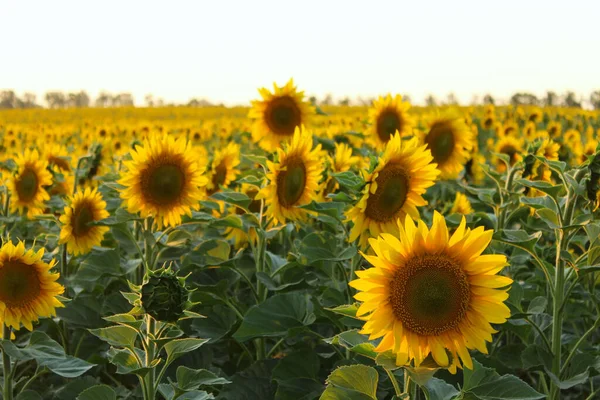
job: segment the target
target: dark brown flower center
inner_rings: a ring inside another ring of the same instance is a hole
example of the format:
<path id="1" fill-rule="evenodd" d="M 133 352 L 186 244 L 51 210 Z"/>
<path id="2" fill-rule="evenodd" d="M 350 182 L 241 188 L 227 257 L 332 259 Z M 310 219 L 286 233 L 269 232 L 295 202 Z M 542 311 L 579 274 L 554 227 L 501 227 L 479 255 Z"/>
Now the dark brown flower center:
<path id="1" fill-rule="evenodd" d="M 73 209 L 72 224 L 72 232 L 74 236 L 79 237 L 84 235 L 89 232 L 92 228 L 92 226 L 88 225 L 91 222 L 95 221 L 93 209 L 90 203 L 84 202 L 77 207 Z"/>
<path id="2" fill-rule="evenodd" d="M 305 189 L 307 176 L 306 175 L 306 168 L 304 162 L 299 158 L 289 158 L 286 163 L 287 169 L 284 171 L 280 171 L 277 177 L 277 194 L 279 202 L 285 207 L 290 207 L 295 206 L 302 196 Z"/>
<path id="3" fill-rule="evenodd" d="M 439 164 L 442 164 L 448 160 L 453 153 L 455 142 L 454 133 L 449 122 L 438 122 L 433 125 L 425 138 L 425 143 L 430 150 L 435 162 Z"/>
<path id="4" fill-rule="evenodd" d="M 0 268 L 0 300 L 9 307 L 19 307 L 27 304 L 36 298 L 41 293 L 41 284 L 35 266 L 26 264 L 18 260 L 7 260 Z"/>
<path id="5" fill-rule="evenodd" d="M 518 150 L 512 145 L 508 144 L 501 147 L 500 152 L 501 153 L 508 155 L 510 160 L 510 165 L 514 165 L 516 163 L 517 159 Z"/>
<path id="6" fill-rule="evenodd" d="M 457 262 L 444 254 L 416 256 L 408 260 L 406 264 L 398 269 L 390 284 L 390 302 L 395 317 L 402 322 L 404 328 L 420 335 L 428 336 L 439 335 L 458 326 L 466 314 L 470 303 L 470 287 L 467 276 Z"/>
<path id="7" fill-rule="evenodd" d="M 55 166 L 61 171 L 70 171 L 71 169 L 68 161 L 61 157 L 52 155 L 48 159 L 50 165 L 54 165 Z"/>
<path id="8" fill-rule="evenodd" d="M 391 136 L 395 134 L 396 131 L 402 131 L 403 125 L 403 120 L 395 109 L 387 109 L 382 111 L 377 118 L 376 124 L 376 128 L 379 139 L 386 144 L 389 141 Z"/>
<path id="9" fill-rule="evenodd" d="M 365 213 L 368 218 L 382 222 L 388 221 L 394 219 L 405 203 L 409 189 L 409 178 L 408 174 L 402 166 L 395 164 L 389 164 L 379 172 L 375 181 L 377 184 L 377 189 L 374 194 L 370 194 L 367 203 Z"/>
<path id="10" fill-rule="evenodd" d="M 38 177 L 35 171 L 27 167 L 21 174 L 16 181 L 16 189 L 18 193 L 20 200 L 24 202 L 28 202 L 32 201 L 35 197 L 39 189 L 38 186 Z"/>
<path id="11" fill-rule="evenodd" d="M 265 113 L 265 120 L 270 130 L 279 135 L 292 136 L 296 127 L 301 125 L 302 121 L 301 111 L 295 99 L 290 96 L 281 96 L 271 100 L 267 106 Z"/>
<path id="12" fill-rule="evenodd" d="M 181 197 L 184 191 L 186 183 L 186 177 L 181 165 L 182 159 L 160 162 L 145 169 L 141 175 L 141 187 L 144 199 L 148 202 L 156 205 L 165 206 L 171 205 L 177 202 Z"/>

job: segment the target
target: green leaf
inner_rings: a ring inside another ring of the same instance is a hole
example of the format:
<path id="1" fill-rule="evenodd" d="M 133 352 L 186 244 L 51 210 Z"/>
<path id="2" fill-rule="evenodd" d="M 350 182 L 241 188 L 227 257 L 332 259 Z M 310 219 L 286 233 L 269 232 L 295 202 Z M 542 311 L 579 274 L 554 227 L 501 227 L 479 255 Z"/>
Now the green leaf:
<path id="1" fill-rule="evenodd" d="M 264 302 L 249 309 L 246 314 L 239 329 L 234 333 L 233 337 L 240 342 L 246 341 L 256 337 L 273 337 L 284 336 L 291 329 L 310 325 L 315 320 L 315 316 L 313 312 L 313 305 L 308 294 L 297 292 L 289 292 L 291 293 L 278 294 L 269 298 Z"/>
<path id="2" fill-rule="evenodd" d="M 560 222 L 559 222 L 557 214 L 553 211 L 547 208 L 542 208 L 544 209 L 538 209 L 537 208 L 536 213 L 551 229 L 556 229 L 560 228 Z"/>
<path id="3" fill-rule="evenodd" d="M 345 171 L 347 172 L 334 173 L 330 175 L 335 178 L 341 186 L 353 190 L 359 190 L 364 184 L 363 179 L 354 173 L 350 171 Z"/>
<path id="4" fill-rule="evenodd" d="M 96 336 L 101 339 L 113 346 L 120 347 L 127 347 L 132 348 L 134 345 L 138 334 L 136 330 L 130 326 L 122 325 L 104 328 L 94 329 L 90 329 L 89 331 Z"/>
<path id="5" fill-rule="evenodd" d="M 167 364 L 169 364 L 176 359 L 187 353 L 197 349 L 205 343 L 208 342 L 208 339 L 185 338 L 183 339 L 175 339 L 164 345 L 164 348 L 167 354 Z"/>
<path id="6" fill-rule="evenodd" d="M 576 375 L 566 379 L 561 380 L 556 377 L 556 375 L 546 370 L 546 372 L 550 378 L 560 389 L 564 390 L 569 389 L 575 386 L 589 381 L 589 371 L 587 368 L 586 370 Z"/>
<path id="7" fill-rule="evenodd" d="M 356 315 L 358 308 L 358 303 L 353 303 L 355 304 L 346 305 L 342 305 L 332 308 L 325 308 L 326 310 L 345 316 L 355 318 L 357 318 Z"/>
<path id="8" fill-rule="evenodd" d="M 34 331 L 31 336 L 29 343 L 24 348 L 20 348 L 10 341 L 2 340 L 2 346 L 4 350 L 8 354 L 15 359 L 24 361 L 35 359 L 40 367 L 46 367 L 55 373 L 63 377 L 70 378 L 78 377 L 87 371 L 95 365 L 81 359 L 66 354 L 63 348 L 46 334 L 40 331 Z"/>
<path id="9" fill-rule="evenodd" d="M 564 191 L 564 187 L 561 185 L 554 185 L 551 183 L 543 181 L 532 181 L 524 179 L 519 179 L 514 181 L 524 186 L 534 188 L 538 190 L 547 194 L 553 198 L 558 202 L 558 198 L 560 194 Z"/>
<path id="10" fill-rule="evenodd" d="M 178 388 L 184 391 L 196 390 L 200 385 L 219 385 L 231 383 L 229 380 L 219 377 L 213 373 L 204 369 L 192 369 L 185 366 L 178 366 L 176 373 L 177 384 Z"/>
<path id="11" fill-rule="evenodd" d="M 104 320 L 122 325 L 128 326 L 133 328 L 139 330 L 143 324 L 143 320 L 137 320 L 133 315 L 129 314 L 115 314 L 107 317 L 103 317 Z"/>
<path id="12" fill-rule="evenodd" d="M 428 393 L 429 396 L 427 398 L 430 400 L 450 400 L 455 398 L 455 396 L 459 394 L 459 391 L 453 386 L 440 379 L 436 378 L 432 378 L 425 384 L 424 388 Z"/>
<path id="13" fill-rule="evenodd" d="M 382 353 L 378 353 L 375 359 L 376 366 L 377 365 L 382 367 L 385 369 L 390 370 L 394 370 L 400 367 L 396 365 L 396 355 L 391 351 L 387 351 Z"/>
<path id="14" fill-rule="evenodd" d="M 240 192 L 228 191 L 219 191 L 221 192 L 214 193 L 211 197 L 214 199 L 222 201 L 229 204 L 234 205 L 244 210 L 249 213 L 250 212 L 249 208 L 248 208 L 252 201 L 246 194 Z"/>
<path id="15" fill-rule="evenodd" d="M 369 340 L 367 335 L 360 334 L 357 330 L 351 330 L 340 333 L 331 338 L 324 339 L 325 342 L 334 345 L 339 345 L 355 353 L 374 359 L 377 357 L 378 353 L 374 351 L 375 347 Z"/>
<path id="16" fill-rule="evenodd" d="M 117 366 L 116 374 L 135 374 L 142 377 L 144 376 L 161 362 L 161 359 L 155 359 L 149 367 L 143 367 L 138 361 L 138 359 L 143 360 L 144 355 L 143 351 L 136 349 L 132 350 L 128 349 L 121 350 L 113 348 L 108 350 L 108 358 L 111 363 Z M 133 355 L 132 351 L 136 351 L 137 358 Z"/>
<path id="17" fill-rule="evenodd" d="M 547 303 L 548 302 L 546 297 L 544 296 L 538 296 L 531 301 L 528 307 L 527 313 L 530 314 L 539 314 L 543 313 L 546 309 Z"/>
<path id="18" fill-rule="evenodd" d="M 324 390 L 319 376 L 320 364 L 319 356 L 313 351 L 307 350 L 299 350 L 289 354 L 279 361 L 272 373 L 272 379 L 277 382 L 277 390 L 275 398 L 281 400 L 314 399 Z"/>
<path id="19" fill-rule="evenodd" d="M 43 398 L 36 392 L 32 390 L 25 390 L 17 395 L 15 399 L 16 400 L 43 400 Z"/>
<path id="20" fill-rule="evenodd" d="M 377 400 L 376 394 L 379 376 L 377 372 L 374 368 L 363 365 L 352 365 L 338 368 L 327 378 L 327 387 L 321 396 L 319 400 Z"/>
<path id="21" fill-rule="evenodd" d="M 116 394 L 110 386 L 106 385 L 97 385 L 89 388 L 83 391 L 77 398 L 77 400 L 116 400 Z"/>
<path id="22" fill-rule="evenodd" d="M 474 370 L 463 369 L 463 387 L 461 392 L 471 395 L 480 400 L 534 400 L 546 397 L 536 391 L 526 383 L 513 375 L 505 375 L 501 376 L 494 370 L 490 368 L 484 367 L 474 359 L 473 362 Z"/>
<path id="23" fill-rule="evenodd" d="M 345 205 L 344 203 L 331 201 L 332 202 L 326 202 L 318 203 L 313 200 L 311 203 L 297 207 L 304 209 L 316 212 L 316 213 L 330 216 L 334 218 L 339 221 L 342 218 Z"/>

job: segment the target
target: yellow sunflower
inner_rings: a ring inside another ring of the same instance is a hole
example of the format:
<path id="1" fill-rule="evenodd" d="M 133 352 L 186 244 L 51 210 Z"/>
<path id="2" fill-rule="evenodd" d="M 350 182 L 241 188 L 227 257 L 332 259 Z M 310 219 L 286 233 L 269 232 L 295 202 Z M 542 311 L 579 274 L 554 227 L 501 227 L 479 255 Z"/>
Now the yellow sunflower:
<path id="1" fill-rule="evenodd" d="M 175 139 L 173 137 L 162 134 L 144 140 L 143 146 L 138 146 L 131 152 L 132 160 L 123 162 L 127 171 L 119 181 L 125 188 L 121 193 L 121 197 L 129 211 L 133 213 L 139 212 L 143 218 L 154 217 L 159 230 L 164 226 L 176 226 L 181 224 L 181 216 L 185 214 L 191 216 L 191 209 L 199 209 L 199 202 L 203 194 L 201 187 L 205 186 L 209 181 L 202 175 L 203 171 L 194 157 L 191 145 L 182 137 Z"/>
<path id="2" fill-rule="evenodd" d="M 227 187 L 230 183 L 234 181 L 240 172 L 236 167 L 240 164 L 240 146 L 234 142 L 230 142 L 223 150 L 217 150 L 211 165 L 211 169 L 209 173 L 209 179 L 207 187 L 209 195 L 218 191 L 221 186 Z"/>
<path id="3" fill-rule="evenodd" d="M 105 226 L 94 226 L 89 224 L 109 217 L 109 213 L 106 210 L 106 203 L 102 198 L 101 194 L 95 189 L 86 188 L 84 191 L 80 191 L 70 198 L 70 205 L 64 208 L 64 214 L 60 217 L 60 221 L 63 225 L 60 234 L 59 244 L 66 243 L 69 253 L 76 255 L 89 253 L 93 246 L 100 245 L 105 233 L 110 229 Z"/>
<path id="4" fill-rule="evenodd" d="M 429 123 L 429 129 L 427 133 L 421 135 L 422 141 L 431 152 L 434 162 L 438 164 L 438 168 L 441 172 L 440 178 L 445 179 L 452 179 L 456 178 L 469 158 L 469 151 L 474 147 L 474 136 L 472 130 L 467 126 L 462 118 L 455 118 L 454 116 L 447 115 L 433 118 Z"/>
<path id="5" fill-rule="evenodd" d="M 363 162 L 361 157 L 352 155 L 353 151 L 352 147 L 342 142 L 340 143 L 335 143 L 335 152 L 333 156 L 327 155 L 327 159 L 332 173 L 338 173 L 348 171 L 353 167 L 358 166 Z M 339 184 L 335 178 L 329 175 L 322 183 L 319 191 L 318 200 L 322 202 L 328 200 L 327 195 L 331 193 L 335 193 L 339 188 Z"/>
<path id="6" fill-rule="evenodd" d="M 17 173 L 7 184 L 11 194 L 10 207 L 11 212 L 18 212 L 22 214 L 26 213 L 29 219 L 36 215 L 42 214 L 45 208 L 44 202 L 51 198 L 43 186 L 49 186 L 53 183 L 51 174 L 47 169 L 47 161 L 41 158 L 37 150 L 25 150 L 25 152 L 17 157 L 15 161 L 17 165 Z"/>
<path id="7" fill-rule="evenodd" d="M 398 95 L 393 97 L 389 94 L 385 97 L 381 97 L 373 101 L 373 105 L 369 110 L 369 121 L 371 125 L 367 134 L 376 148 L 383 148 L 393 135 L 397 132 L 403 137 L 412 135 L 413 118 L 407 113 L 411 106 L 408 101 L 402 101 L 402 96 Z"/>
<path id="8" fill-rule="evenodd" d="M 346 214 L 348 220 L 354 223 L 349 236 L 349 241 L 353 241 L 360 237 L 360 245 L 366 247 L 368 238 L 377 236 L 382 233 L 398 234 L 396 221 L 408 214 L 416 219 L 420 217 L 417 207 L 426 205 L 427 201 L 422 196 L 430 186 L 434 184 L 439 173 L 430 151 L 424 145 L 420 146 L 415 138 L 402 143 L 399 133 L 390 139 L 383 154 L 379 159 L 376 168 L 365 176 L 366 185 L 358 202 Z"/>
<path id="9" fill-rule="evenodd" d="M 546 130 L 551 138 L 559 138 L 562 132 L 562 125 L 558 122 L 554 121 L 550 121 L 552 122 L 549 122 L 546 128 Z"/>
<path id="10" fill-rule="evenodd" d="M 506 136 L 499 139 L 495 146 L 494 151 L 499 154 L 506 154 L 509 158 L 509 163 L 512 167 L 518 161 L 522 160 L 523 144 L 523 140 L 510 136 Z M 497 170 L 501 173 L 506 172 L 506 164 L 497 157 L 496 158 L 496 164 Z"/>
<path id="11" fill-rule="evenodd" d="M 485 178 L 485 173 L 483 167 L 487 161 L 485 157 L 479 152 L 475 152 L 467 162 L 465 166 L 465 175 L 470 182 L 477 185 L 481 184 Z"/>
<path id="12" fill-rule="evenodd" d="M 270 183 L 257 194 L 256 199 L 264 199 L 266 207 L 266 216 L 273 219 L 274 224 L 283 223 L 287 220 L 296 221 L 305 220 L 308 214 L 306 210 L 297 207 L 311 202 L 316 196 L 323 168 L 323 164 L 320 157 L 321 151 L 321 144 L 312 149 L 313 145 L 312 133 L 304 128 L 304 126 L 296 129 L 291 142 L 285 149 L 277 149 L 278 160 L 275 162 L 267 161 L 268 170 L 267 177 Z"/>
<path id="13" fill-rule="evenodd" d="M 581 156 L 580 157 L 580 163 L 582 163 L 586 161 L 588 157 L 594 155 L 599 144 L 598 140 L 591 139 L 587 141 L 587 142 L 583 148 L 583 151 Z"/>
<path id="14" fill-rule="evenodd" d="M 55 297 L 64 293 L 64 287 L 56 282 L 60 274 L 50 272 L 56 263 L 54 259 L 48 264 L 42 260 L 44 248 L 35 253 L 32 249 L 26 250 L 23 242 L 19 242 L 16 246 L 9 241 L 0 248 L 0 320 L 7 326 L 20 329 L 21 324 L 30 331 L 33 329 L 32 323 L 37 321 L 41 317 L 50 317 L 55 315 L 55 308 L 65 306 Z"/>
<path id="15" fill-rule="evenodd" d="M 257 236 L 256 231 L 252 228 L 248 231 L 242 229 L 231 227 L 227 227 L 224 233 L 226 239 L 232 240 L 236 249 L 239 249 L 251 240 L 254 242 L 257 240 Z M 240 191 L 248 196 L 252 200 L 248 208 L 250 212 L 258 214 L 260 211 L 261 201 L 255 199 L 259 189 L 255 186 L 244 183 L 241 186 Z M 246 211 L 238 207 L 232 207 L 229 212 L 239 215 L 244 215 Z"/>
<path id="16" fill-rule="evenodd" d="M 248 115 L 254 122 L 252 128 L 252 137 L 254 142 L 258 143 L 260 147 L 267 151 L 271 152 L 278 148 L 281 143 L 285 141 L 289 141 L 292 137 L 296 128 L 302 125 L 306 125 L 309 119 L 315 112 L 315 108 L 309 103 L 304 100 L 304 91 L 297 91 L 292 78 L 285 86 L 279 87 L 274 83 L 274 93 L 265 88 L 258 89 L 263 100 L 256 100 L 251 102 L 252 107 Z"/>
<path id="17" fill-rule="evenodd" d="M 369 240 L 376 255 L 364 256 L 373 267 L 356 273 L 359 278 L 349 284 L 359 291 L 354 297 L 362 303 L 356 314 L 366 321 L 361 332 L 369 335 L 370 339 L 382 338 L 375 351 L 382 352 L 390 350 L 396 354 L 396 363 L 400 366 L 410 364 L 418 367 L 430 353 L 439 366 L 446 367 L 454 373 L 457 367 L 474 368 L 468 349 L 475 349 L 487 355 L 486 342 L 491 342 L 491 335 L 497 331 L 489 324 L 502 324 L 510 315 L 510 309 L 503 303 L 508 297 L 508 291 L 513 279 L 495 275 L 507 265 L 506 256 L 499 254 L 482 254 L 491 240 L 493 231 L 479 227 L 472 230 L 467 228 L 464 216 L 458 229 L 450 236 L 445 219 L 435 211 L 431 230 L 419 219 L 417 227 L 408 215 L 403 223 L 398 221 L 399 235 L 383 235 L 377 239 Z"/>
<path id="18" fill-rule="evenodd" d="M 456 196 L 451 209 L 450 214 L 456 213 L 466 215 L 473 213 L 474 211 L 469 200 L 463 193 L 457 192 Z"/>

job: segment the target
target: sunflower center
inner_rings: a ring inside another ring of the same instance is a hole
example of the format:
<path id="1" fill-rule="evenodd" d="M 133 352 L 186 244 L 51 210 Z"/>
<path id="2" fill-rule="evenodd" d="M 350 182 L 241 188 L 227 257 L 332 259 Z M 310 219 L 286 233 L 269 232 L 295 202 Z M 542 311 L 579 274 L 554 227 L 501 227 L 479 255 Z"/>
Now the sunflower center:
<path id="1" fill-rule="evenodd" d="M 287 161 L 287 169 L 284 171 L 280 171 L 277 177 L 277 194 L 279 202 L 285 207 L 290 207 L 295 205 L 303 195 L 306 184 L 306 168 L 304 162 L 300 159 L 293 158 Z"/>
<path id="2" fill-rule="evenodd" d="M 74 236 L 78 237 L 84 235 L 89 232 L 93 227 L 87 224 L 94 221 L 94 213 L 90 205 L 91 204 L 82 204 L 73 210 L 72 225 L 72 231 Z"/>
<path id="3" fill-rule="evenodd" d="M 365 213 L 371 219 L 382 222 L 393 219 L 404 204 L 406 200 L 409 187 L 409 177 L 406 171 L 399 165 L 389 164 L 380 171 L 375 181 L 377 185 L 377 191 L 369 196 Z"/>
<path id="4" fill-rule="evenodd" d="M 34 199 L 38 191 L 38 177 L 35 171 L 29 168 L 26 168 L 16 182 L 16 189 L 18 193 L 21 200 L 25 202 L 28 202 Z"/>
<path id="5" fill-rule="evenodd" d="M 185 175 L 179 164 L 161 164 L 147 169 L 142 174 L 142 192 L 147 200 L 155 204 L 164 206 L 172 204 L 180 198 L 185 186 Z"/>
<path id="6" fill-rule="evenodd" d="M 458 263 L 453 259 L 443 255 L 433 255 L 415 256 L 397 271 L 391 282 L 390 289 L 390 301 L 395 318 L 400 320 L 405 328 L 420 335 L 428 336 L 439 335 L 449 330 L 456 328 L 466 314 L 470 300 L 470 286 L 466 275 Z"/>
<path id="7" fill-rule="evenodd" d="M 502 153 L 508 155 L 510 159 L 510 164 L 513 165 L 516 161 L 516 156 L 518 152 L 518 151 L 514 146 L 509 144 L 510 145 L 505 145 L 500 149 L 500 153 Z"/>
<path id="8" fill-rule="evenodd" d="M 381 141 L 386 142 L 390 141 L 390 136 L 395 134 L 396 130 L 401 131 L 402 129 L 402 120 L 396 111 L 391 109 L 389 109 L 380 113 L 377 119 L 376 126 L 378 136 Z"/>
<path id="9" fill-rule="evenodd" d="M 448 123 L 436 123 L 431 128 L 428 134 L 425 138 L 425 142 L 430 150 L 435 162 L 439 164 L 443 163 L 449 159 L 453 152 L 455 141 L 453 130 Z"/>
<path id="10" fill-rule="evenodd" d="M 265 117 L 266 122 L 270 129 L 276 134 L 289 136 L 293 135 L 295 128 L 301 124 L 301 112 L 295 100 L 289 96 L 284 96 L 272 99 L 267 107 Z"/>
<path id="11" fill-rule="evenodd" d="M 7 260 L 0 268 L 0 300 L 9 307 L 16 307 L 24 305 L 35 299 L 41 293 L 41 284 L 35 267 L 18 261 Z"/>

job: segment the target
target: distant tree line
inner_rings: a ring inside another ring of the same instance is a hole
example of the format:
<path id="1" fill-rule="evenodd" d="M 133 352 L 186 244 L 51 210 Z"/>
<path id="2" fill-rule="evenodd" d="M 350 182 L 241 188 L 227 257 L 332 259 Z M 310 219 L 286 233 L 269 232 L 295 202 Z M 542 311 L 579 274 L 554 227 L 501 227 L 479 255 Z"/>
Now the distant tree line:
<path id="1" fill-rule="evenodd" d="M 44 95 L 45 106 L 52 109 L 62 108 L 111 107 L 134 106 L 134 96 L 126 92 L 114 94 L 104 91 L 100 92 L 93 102 L 90 96 L 84 90 L 77 92 L 50 91 Z M 514 105 L 561 106 L 581 108 L 586 100 L 593 109 L 600 109 L 600 89 L 591 93 L 587 99 L 570 91 L 560 95 L 553 91 L 548 91 L 544 97 L 538 97 L 532 93 L 520 92 L 513 94 L 507 103 Z M 0 109 L 17 109 L 40 108 L 45 107 L 38 102 L 35 94 L 26 92 L 20 97 L 12 90 L 2 90 L 0 94 Z M 323 106 L 335 104 L 345 106 L 353 104 L 369 106 L 375 98 L 369 97 L 365 98 L 361 97 L 353 101 L 347 96 L 335 101 L 330 93 L 319 99 L 315 96 L 308 97 L 312 104 Z M 146 107 L 176 106 L 203 107 L 223 106 L 220 104 L 214 104 L 207 100 L 194 98 L 183 104 L 167 104 L 160 98 L 156 98 L 149 94 L 144 97 Z M 454 93 L 449 93 L 446 98 L 440 100 L 430 94 L 425 99 L 426 106 L 447 105 L 455 105 L 460 104 Z M 497 100 L 490 94 L 485 94 L 481 100 L 475 95 L 471 101 L 471 105 L 484 104 L 491 104 L 500 105 L 504 103 Z M 409 95 L 402 95 L 405 100 L 410 100 Z"/>

